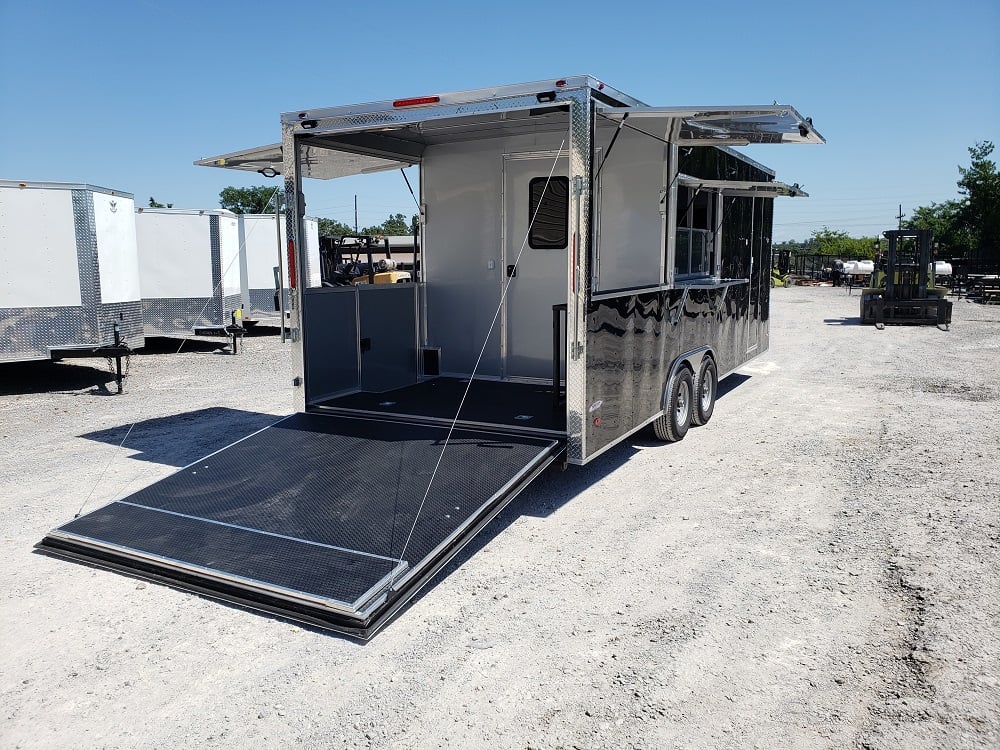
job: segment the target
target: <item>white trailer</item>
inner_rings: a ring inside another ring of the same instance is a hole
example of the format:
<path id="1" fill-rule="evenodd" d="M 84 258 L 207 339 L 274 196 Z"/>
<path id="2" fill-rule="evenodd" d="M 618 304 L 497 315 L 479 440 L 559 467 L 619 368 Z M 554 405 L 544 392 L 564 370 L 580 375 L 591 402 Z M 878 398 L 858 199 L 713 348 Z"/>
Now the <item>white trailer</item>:
<path id="1" fill-rule="evenodd" d="M 221 209 L 168 209 L 136 208 L 135 220 L 145 332 L 147 336 L 182 335 L 219 332 L 232 322 L 232 315 L 243 305 L 238 218 L 234 213 Z"/>
<path id="2" fill-rule="evenodd" d="M 248 214 L 238 216 L 241 280 L 244 319 L 247 323 L 280 324 L 282 311 L 290 308 L 287 262 L 285 220 L 283 216 L 277 222 L 274 214 Z M 314 274 L 319 274 L 319 220 L 308 216 L 304 221 L 304 227 L 307 250 L 311 259 L 310 268 Z M 283 289 L 282 298 L 278 294 L 278 289 Z"/>
<path id="3" fill-rule="evenodd" d="M 133 194 L 85 184 L 0 181 L 0 300 L 0 362 L 54 359 L 72 356 L 111 356 L 144 346 Z"/>

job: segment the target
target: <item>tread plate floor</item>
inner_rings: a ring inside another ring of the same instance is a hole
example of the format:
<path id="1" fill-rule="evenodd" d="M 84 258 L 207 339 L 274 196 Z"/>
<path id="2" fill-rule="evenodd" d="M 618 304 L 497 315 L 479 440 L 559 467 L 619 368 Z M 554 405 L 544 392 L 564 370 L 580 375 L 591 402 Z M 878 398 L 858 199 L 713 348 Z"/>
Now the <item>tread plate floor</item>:
<path id="1" fill-rule="evenodd" d="M 566 428 L 564 403 L 557 409 L 551 386 L 491 380 L 474 380 L 458 418 L 459 422 L 510 426 L 563 432 Z M 469 380 L 449 377 L 440 377 L 382 393 L 360 392 L 321 401 L 317 406 L 401 416 L 410 416 L 450 420 L 454 419 Z"/>
<path id="2" fill-rule="evenodd" d="M 395 580 L 424 565 L 505 496 L 519 488 L 520 478 L 550 461 L 558 441 L 457 428 L 442 456 L 445 427 L 301 412 L 201 460 L 134 494 L 58 527 L 40 544 L 43 549 L 67 542 L 162 566 L 323 604 L 352 615 L 385 589 L 391 575 Z"/>

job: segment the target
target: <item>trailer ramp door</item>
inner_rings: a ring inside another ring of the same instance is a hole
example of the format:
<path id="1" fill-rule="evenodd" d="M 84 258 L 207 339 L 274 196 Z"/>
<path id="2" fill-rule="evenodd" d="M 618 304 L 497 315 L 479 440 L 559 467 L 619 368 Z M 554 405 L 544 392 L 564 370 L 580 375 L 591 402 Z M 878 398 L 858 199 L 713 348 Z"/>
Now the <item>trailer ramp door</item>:
<path id="1" fill-rule="evenodd" d="M 442 455 L 447 427 L 301 412 L 209 456 L 136 493 L 58 527 L 37 545 L 44 551 L 119 570 L 360 637 L 367 638 L 410 599 L 422 585 L 560 452 L 558 440 L 508 434 L 482 429 L 454 429 Z"/>

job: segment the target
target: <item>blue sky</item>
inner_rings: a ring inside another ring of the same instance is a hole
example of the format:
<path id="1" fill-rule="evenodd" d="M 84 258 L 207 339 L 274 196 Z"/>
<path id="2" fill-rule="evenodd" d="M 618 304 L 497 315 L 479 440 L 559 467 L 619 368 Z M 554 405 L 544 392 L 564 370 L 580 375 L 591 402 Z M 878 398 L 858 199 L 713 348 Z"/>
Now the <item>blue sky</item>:
<path id="1" fill-rule="evenodd" d="M 616 3 L 473 2 L 283 3 L 137 0 L 111 3 L 0 0 L 0 180 L 87 182 L 134 193 L 140 206 L 151 196 L 179 207 L 215 208 L 222 187 L 265 183 L 261 176 L 192 166 L 195 159 L 279 140 L 280 112 L 458 90 L 588 73 L 648 103 L 658 105 L 793 104 L 829 140 L 826 146 L 756 146 L 745 151 L 778 172 L 778 179 L 802 184 L 812 198 L 778 201 L 774 239 L 804 238 L 823 225 L 861 235 L 893 227 L 896 212 L 956 197 L 957 166 L 968 164 L 968 146 L 990 139 L 1000 148 L 1000 1 L 991 0 L 807 3 L 694 2 Z M 331 182 L 309 204 L 309 213 L 353 222 L 353 195 L 358 195 L 360 224 L 376 224 L 393 212 L 413 213 L 414 205 L 399 173 Z"/>

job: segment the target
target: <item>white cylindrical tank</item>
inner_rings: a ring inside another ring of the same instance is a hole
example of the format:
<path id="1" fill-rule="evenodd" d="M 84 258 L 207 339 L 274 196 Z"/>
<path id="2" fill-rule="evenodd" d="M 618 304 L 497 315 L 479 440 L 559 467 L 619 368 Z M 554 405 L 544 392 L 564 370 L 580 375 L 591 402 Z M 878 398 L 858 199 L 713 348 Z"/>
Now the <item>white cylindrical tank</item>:
<path id="1" fill-rule="evenodd" d="M 951 276 L 953 272 L 952 265 L 946 261 L 934 261 L 931 265 L 931 269 L 936 276 Z"/>
<path id="2" fill-rule="evenodd" d="M 843 267 L 843 273 L 850 275 L 866 275 L 871 274 L 874 270 L 874 262 L 871 260 L 858 260 L 854 261 L 845 261 Z"/>

